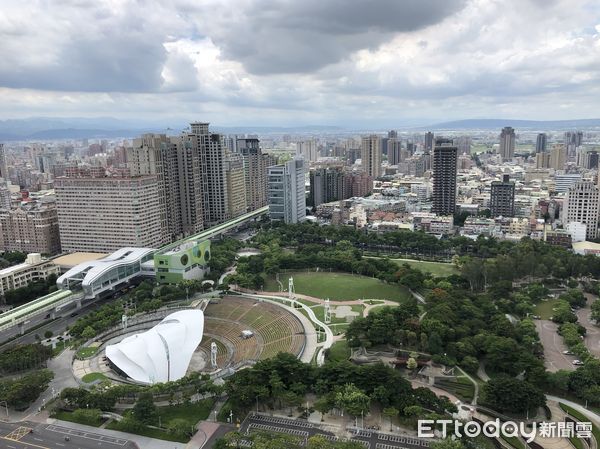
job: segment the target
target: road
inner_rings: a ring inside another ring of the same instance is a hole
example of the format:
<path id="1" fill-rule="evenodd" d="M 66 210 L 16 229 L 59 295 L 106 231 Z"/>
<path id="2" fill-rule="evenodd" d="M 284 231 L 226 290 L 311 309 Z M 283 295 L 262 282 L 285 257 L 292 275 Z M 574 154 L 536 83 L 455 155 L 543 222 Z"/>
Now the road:
<path id="1" fill-rule="evenodd" d="M 12 344 L 18 343 L 21 344 L 32 343 L 36 341 L 34 337 L 37 334 L 42 337 L 44 333 L 48 330 L 52 331 L 53 335 L 57 335 L 63 333 L 67 327 L 76 321 L 82 315 L 89 312 L 112 299 L 112 296 L 91 302 L 83 303 L 81 309 L 77 310 L 75 303 L 63 307 L 57 314 L 57 319 L 39 328 L 29 332 L 22 336 L 7 343 Z M 29 329 L 50 319 L 46 317 L 49 312 L 45 311 L 27 320 L 27 328 Z M 16 325 L 15 327 L 0 332 L 0 349 L 2 349 L 2 343 L 19 333 L 19 329 Z M 71 316 L 74 312 L 78 315 Z"/>
<path id="2" fill-rule="evenodd" d="M 574 370 L 575 366 L 571 363 L 576 357 L 563 354 L 567 349 L 562 338 L 558 333 L 558 325 L 552 321 L 546 320 L 536 320 L 535 325 L 544 349 L 544 356 L 546 369 L 551 372 L 555 372 L 559 370 Z"/>
<path id="3" fill-rule="evenodd" d="M 586 307 L 579 309 L 576 313 L 579 323 L 585 327 L 587 331 L 584 341 L 585 344 L 588 349 L 595 357 L 600 358 L 600 327 L 596 326 L 594 321 L 591 320 L 591 304 L 599 298 L 594 295 L 586 293 L 587 303 Z"/>
<path id="4" fill-rule="evenodd" d="M 30 449 L 34 448 L 43 449 L 90 449 L 94 448 L 107 449 L 137 449 L 136 445 L 130 441 L 100 433 L 96 433 L 73 429 L 61 426 L 24 422 L 19 424 L 0 423 L 0 448 L 5 449 Z M 99 428 L 98 432 L 103 432 Z M 29 433 L 30 429 L 34 431 Z"/>

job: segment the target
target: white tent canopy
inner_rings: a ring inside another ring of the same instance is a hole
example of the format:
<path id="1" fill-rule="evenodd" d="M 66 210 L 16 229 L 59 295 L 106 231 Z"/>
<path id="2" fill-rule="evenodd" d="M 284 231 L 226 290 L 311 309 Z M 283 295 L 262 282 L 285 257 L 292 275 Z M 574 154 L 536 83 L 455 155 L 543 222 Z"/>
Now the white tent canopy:
<path id="1" fill-rule="evenodd" d="M 202 340 L 204 320 L 203 312 L 199 310 L 185 310 L 173 313 L 164 318 L 161 322 L 148 331 L 127 337 L 117 344 L 106 346 L 106 355 L 108 359 L 134 381 L 150 384 L 178 380 L 185 375 L 193 353 Z"/>

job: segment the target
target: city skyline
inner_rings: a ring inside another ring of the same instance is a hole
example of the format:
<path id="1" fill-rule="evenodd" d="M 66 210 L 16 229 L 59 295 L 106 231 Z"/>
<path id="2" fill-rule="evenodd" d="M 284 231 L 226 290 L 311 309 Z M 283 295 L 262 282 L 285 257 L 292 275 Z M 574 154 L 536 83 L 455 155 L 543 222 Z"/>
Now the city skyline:
<path id="1" fill-rule="evenodd" d="M 0 69 L 0 91 L 5 101 L 0 109 L 0 119 L 46 116 L 113 117 L 123 119 L 181 121 L 210 115 L 218 125 L 294 125 L 321 124 L 341 126 L 406 124 L 489 117 L 547 120 L 597 117 L 596 107 L 600 86 L 600 7 L 589 0 L 541 2 L 533 0 L 500 4 L 486 0 L 399 2 L 357 2 L 342 6 L 339 1 L 294 3 L 255 0 L 243 2 L 207 2 L 197 5 L 185 1 L 37 2 L 29 9 L 12 0 L 5 2 L 1 17 L 4 69 Z M 519 14 L 505 14 L 509 10 L 517 10 Z"/>

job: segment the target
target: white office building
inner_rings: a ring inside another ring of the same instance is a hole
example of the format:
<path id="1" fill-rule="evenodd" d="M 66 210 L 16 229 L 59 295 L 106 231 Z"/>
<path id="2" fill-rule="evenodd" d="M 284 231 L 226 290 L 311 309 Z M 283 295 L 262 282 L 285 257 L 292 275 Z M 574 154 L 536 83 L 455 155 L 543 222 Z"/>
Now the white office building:
<path id="1" fill-rule="evenodd" d="M 296 223 L 304 220 L 306 216 L 306 205 L 305 182 L 304 160 L 301 158 L 295 158 L 283 164 L 277 165 L 269 167 L 267 179 L 268 185 L 268 193 L 269 213 L 271 220 L 279 220 L 288 223 Z"/>

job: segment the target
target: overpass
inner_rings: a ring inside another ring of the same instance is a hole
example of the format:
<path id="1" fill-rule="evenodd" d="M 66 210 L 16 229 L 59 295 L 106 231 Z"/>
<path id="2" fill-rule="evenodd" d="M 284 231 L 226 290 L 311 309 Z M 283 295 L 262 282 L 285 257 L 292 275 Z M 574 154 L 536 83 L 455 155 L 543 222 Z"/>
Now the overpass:
<path id="1" fill-rule="evenodd" d="M 24 332 L 25 321 L 29 318 L 41 313 L 49 311 L 51 316 L 64 305 L 75 302 L 79 308 L 83 299 L 93 298 L 105 291 L 113 289 L 137 276 L 146 275 L 153 275 L 152 258 L 154 254 L 163 254 L 185 243 L 206 240 L 223 234 L 249 221 L 257 219 L 268 213 L 268 205 L 254 211 L 245 214 L 163 247 L 158 250 L 147 248 L 124 248 L 119 250 L 103 259 L 77 265 L 57 279 L 59 290 L 12 309 L 0 315 L 0 331 L 19 325 L 20 333 Z"/>
<path id="2" fill-rule="evenodd" d="M 199 241 L 209 239 L 223 234 L 249 221 L 260 218 L 262 216 L 268 214 L 268 205 L 225 222 L 202 231 L 200 233 L 187 237 L 165 246 L 159 249 L 155 254 L 163 254 L 185 243 Z"/>
<path id="3" fill-rule="evenodd" d="M 16 325 L 20 326 L 21 333 L 24 333 L 24 327 L 25 321 L 28 317 L 49 311 L 52 319 L 55 311 L 66 304 L 76 301 L 80 304 L 83 297 L 83 293 L 75 293 L 69 290 L 59 290 L 12 309 L 4 313 L 0 314 L 0 331 L 8 329 Z"/>

